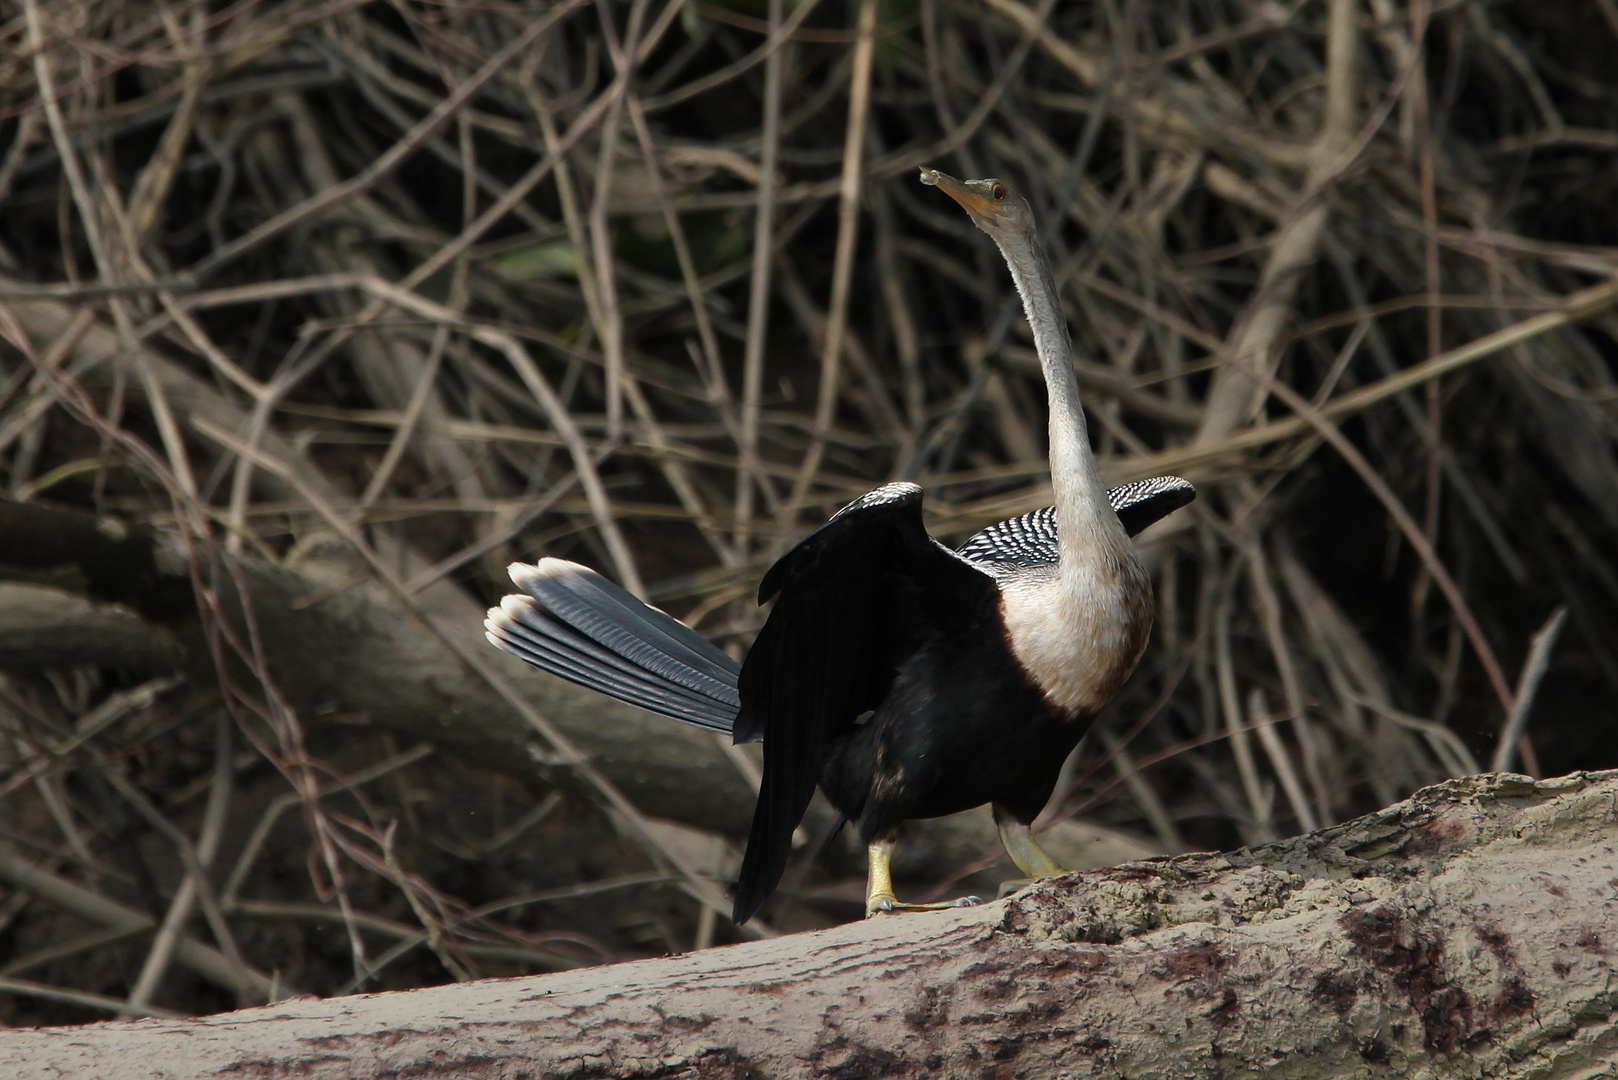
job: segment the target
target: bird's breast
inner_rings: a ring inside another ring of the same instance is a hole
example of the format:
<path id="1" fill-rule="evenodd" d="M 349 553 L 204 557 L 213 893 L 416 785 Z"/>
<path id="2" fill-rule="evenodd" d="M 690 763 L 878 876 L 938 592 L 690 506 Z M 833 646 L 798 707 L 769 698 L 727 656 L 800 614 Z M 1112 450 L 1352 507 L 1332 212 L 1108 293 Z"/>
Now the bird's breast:
<path id="1" fill-rule="evenodd" d="M 1143 570 L 1132 560 L 1115 568 L 1053 574 L 1040 580 L 1002 583 L 1000 607 L 1009 649 L 1027 674 L 1054 706 L 1065 711 L 1093 714 L 1110 700 L 1128 677 L 1145 647 L 1151 624 L 1151 587 Z"/>

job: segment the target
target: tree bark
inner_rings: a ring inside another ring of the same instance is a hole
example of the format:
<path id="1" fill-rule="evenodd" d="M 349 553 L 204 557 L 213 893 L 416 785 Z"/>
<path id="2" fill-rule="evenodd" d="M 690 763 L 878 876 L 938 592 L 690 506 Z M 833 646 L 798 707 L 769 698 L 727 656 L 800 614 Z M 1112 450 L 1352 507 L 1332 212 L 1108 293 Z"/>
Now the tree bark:
<path id="1" fill-rule="evenodd" d="M 1504 773 L 1447 781 L 1375 815 L 1257 849 L 1154 860 L 1050 880 L 1002 902 L 971 909 L 885 917 L 813 933 L 583 971 L 331 1000 L 299 1000 L 192 1021 L 143 1021 L 0 1033 L 0 1074 L 12 1077 L 452 1077 L 936 1077 L 975 1076 L 1170 1077 L 1579 1077 L 1605 1075 L 1618 1055 L 1618 972 L 1618 770 L 1539 782 Z"/>

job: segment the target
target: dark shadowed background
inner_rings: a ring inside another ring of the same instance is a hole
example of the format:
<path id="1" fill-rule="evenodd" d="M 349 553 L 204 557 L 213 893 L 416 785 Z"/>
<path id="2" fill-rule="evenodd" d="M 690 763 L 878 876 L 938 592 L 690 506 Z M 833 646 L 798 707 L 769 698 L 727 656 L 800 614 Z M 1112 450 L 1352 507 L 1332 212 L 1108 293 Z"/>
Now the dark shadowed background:
<path id="1" fill-rule="evenodd" d="M 549 553 L 596 567 L 740 654 L 763 619 L 752 592 L 773 556 L 848 499 L 893 477 L 925 485 L 932 529 L 947 541 L 1045 503 L 1044 389 L 1002 259 L 948 200 L 916 183 L 917 165 L 1002 179 L 1026 193 L 1048 231 L 1103 470 L 1116 481 L 1174 472 L 1198 483 L 1200 500 L 1140 539 L 1157 588 L 1158 625 L 1140 669 L 1071 766 L 1047 816 L 1080 864 L 1258 843 L 1366 813 L 1440 778 L 1500 767 L 1546 776 L 1618 765 L 1618 291 L 1618 3 L 1353 0 L 467 0 L 3 0 L 0 7 L 0 551 L 0 1023 L 27 1025 L 223 1009 L 292 992 L 336 994 L 575 966 L 738 940 L 710 903 L 737 865 L 755 759 L 524 675 L 525 717 L 432 634 L 446 626 L 500 677 L 519 678 L 478 641 L 478 612 L 506 591 L 505 564 Z M 767 933 L 833 924 L 860 915 L 861 860 L 816 812 L 782 891 L 762 913 Z M 1005 875 L 986 813 L 918 835 L 902 870 L 915 897 L 983 890 Z"/>

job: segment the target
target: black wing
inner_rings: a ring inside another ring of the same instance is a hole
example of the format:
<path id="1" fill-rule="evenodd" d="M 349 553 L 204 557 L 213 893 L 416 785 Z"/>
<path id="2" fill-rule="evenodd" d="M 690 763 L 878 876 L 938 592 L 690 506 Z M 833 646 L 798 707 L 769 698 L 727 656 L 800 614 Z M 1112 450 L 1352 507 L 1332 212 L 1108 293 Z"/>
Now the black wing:
<path id="1" fill-rule="evenodd" d="M 975 534 L 956 550 L 959 555 L 974 562 L 1030 567 L 1054 564 L 1057 558 L 1056 512 L 1054 507 L 1046 507 L 994 524 Z M 1178 477 L 1166 476 L 1137 481 L 1108 490 L 1109 502 L 1130 536 L 1135 536 L 1149 526 L 1195 498 L 1195 487 L 1189 482 Z"/>
<path id="2" fill-rule="evenodd" d="M 1161 476 L 1132 482 L 1109 490 L 1108 494 L 1110 503 L 1131 537 L 1195 499 L 1196 491 L 1190 482 L 1176 476 Z"/>
<path id="3" fill-rule="evenodd" d="M 929 622 L 917 599 L 955 594 L 984 597 L 996 590 L 991 578 L 935 541 L 925 530 L 921 515 L 922 490 L 912 483 L 894 483 L 878 488 L 845 507 L 777 562 L 765 576 L 758 593 L 761 604 L 776 596 L 776 604 L 743 664 L 739 685 L 741 706 L 734 728 L 736 742 L 763 740 L 764 760 L 762 784 L 736 892 L 734 918 L 744 923 L 775 888 L 785 868 L 792 835 L 811 799 L 831 740 L 887 696 L 898 662 L 916 647 Z"/>

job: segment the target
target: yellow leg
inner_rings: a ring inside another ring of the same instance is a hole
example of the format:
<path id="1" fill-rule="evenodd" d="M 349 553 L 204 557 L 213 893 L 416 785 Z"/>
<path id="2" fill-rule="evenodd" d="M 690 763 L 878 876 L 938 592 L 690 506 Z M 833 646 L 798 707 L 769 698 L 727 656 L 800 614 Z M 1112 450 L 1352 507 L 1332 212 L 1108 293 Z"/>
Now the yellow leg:
<path id="1" fill-rule="evenodd" d="M 997 814 L 997 824 L 1002 844 L 1016 866 L 1031 879 L 1058 876 L 1067 872 L 1034 839 L 1029 825 L 1012 820 L 1002 820 Z"/>
<path id="2" fill-rule="evenodd" d="M 868 886 L 866 908 L 867 918 L 879 912 L 890 912 L 896 909 L 897 903 L 891 880 L 890 859 L 894 841 L 879 841 L 868 845 Z"/>
<path id="3" fill-rule="evenodd" d="M 881 913 L 911 912 L 968 906 L 982 902 L 976 897 L 966 897 L 952 901 L 923 904 L 900 903 L 894 894 L 891 876 L 890 859 L 895 843 L 891 840 L 881 840 L 868 845 L 868 884 L 866 914 L 868 918 Z"/>
<path id="4" fill-rule="evenodd" d="M 996 811 L 996 821 L 1003 846 L 1014 863 L 1028 877 L 1001 883 L 997 895 L 1002 898 L 1023 888 L 1037 880 L 1067 873 L 1034 839 L 1029 825 L 1015 820 Z"/>

